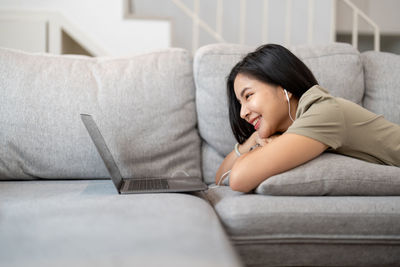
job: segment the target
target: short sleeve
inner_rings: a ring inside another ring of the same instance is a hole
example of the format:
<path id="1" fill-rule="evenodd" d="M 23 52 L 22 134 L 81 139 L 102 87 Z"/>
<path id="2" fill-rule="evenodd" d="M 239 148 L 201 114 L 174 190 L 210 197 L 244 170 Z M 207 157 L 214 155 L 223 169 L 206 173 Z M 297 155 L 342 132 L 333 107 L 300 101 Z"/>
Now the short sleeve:
<path id="1" fill-rule="evenodd" d="M 305 136 L 316 140 L 327 145 L 333 149 L 336 149 L 344 144 L 345 132 L 345 123 L 343 114 L 335 98 L 326 98 L 322 100 L 315 102 L 303 113 L 296 119 L 286 132 Z"/>

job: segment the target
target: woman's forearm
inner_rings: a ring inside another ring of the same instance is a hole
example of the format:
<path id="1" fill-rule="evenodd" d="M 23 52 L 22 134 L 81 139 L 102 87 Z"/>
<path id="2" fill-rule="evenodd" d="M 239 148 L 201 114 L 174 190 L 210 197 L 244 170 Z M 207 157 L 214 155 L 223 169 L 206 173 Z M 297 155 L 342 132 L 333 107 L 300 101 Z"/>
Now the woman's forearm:
<path id="1" fill-rule="evenodd" d="M 232 171 L 230 174 L 229 186 L 235 191 L 248 192 L 256 188 L 260 183 L 272 176 L 286 171 L 296 167 L 316 157 L 325 151 L 328 147 L 327 145 L 311 138 L 295 134 L 286 133 L 276 139 L 265 146 L 254 149 L 252 152 L 238 158 L 232 167 Z"/>
<path id="2" fill-rule="evenodd" d="M 231 170 L 234 164 L 239 157 L 233 149 L 225 158 L 221 165 L 220 166 L 216 174 L 215 181 L 217 185 L 223 175 L 224 174 L 230 170 Z M 244 154 L 248 152 L 253 145 L 254 141 L 252 140 L 248 140 L 243 144 L 238 147 L 240 154 Z"/>
<path id="3" fill-rule="evenodd" d="M 231 169 L 235 162 L 238 157 L 235 152 L 234 150 L 228 154 L 220 166 L 216 174 L 215 181 L 216 184 L 218 184 L 223 174 L 230 170 L 232 170 Z"/>

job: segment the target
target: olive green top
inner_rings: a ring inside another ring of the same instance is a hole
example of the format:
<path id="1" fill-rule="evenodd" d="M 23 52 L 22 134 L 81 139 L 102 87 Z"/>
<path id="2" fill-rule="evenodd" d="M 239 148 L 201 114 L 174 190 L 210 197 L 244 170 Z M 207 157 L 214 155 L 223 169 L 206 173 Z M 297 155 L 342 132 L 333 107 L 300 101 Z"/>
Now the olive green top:
<path id="1" fill-rule="evenodd" d="M 296 119 L 286 132 L 309 137 L 329 146 L 329 150 L 332 150 L 337 153 L 353 157 L 374 163 L 398 166 L 400 167 L 400 126 L 394 123 L 388 121 L 381 115 L 377 115 L 358 105 L 342 98 L 332 96 L 324 89 L 317 84 L 305 92 L 299 100 L 296 115 Z"/>

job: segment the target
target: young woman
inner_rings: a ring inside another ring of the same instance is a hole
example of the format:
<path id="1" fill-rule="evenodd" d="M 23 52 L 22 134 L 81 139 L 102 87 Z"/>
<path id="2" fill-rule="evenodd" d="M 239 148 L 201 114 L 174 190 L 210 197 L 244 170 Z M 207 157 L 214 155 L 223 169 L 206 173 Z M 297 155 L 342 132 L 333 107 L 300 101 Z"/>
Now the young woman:
<path id="1" fill-rule="evenodd" d="M 234 135 L 238 142 L 231 153 L 227 155 L 216 174 L 216 183 L 230 171 L 229 185 L 235 191 L 248 192 L 254 189 L 263 181 L 273 175 L 283 172 L 300 165 L 316 157 L 327 150 L 379 164 L 400 166 L 400 126 L 385 120 L 383 116 L 377 115 L 350 101 L 332 96 L 320 86 L 312 73 L 303 62 L 288 50 L 280 45 L 269 44 L 260 47 L 247 55 L 235 65 L 228 77 L 227 84 L 230 123 Z"/>

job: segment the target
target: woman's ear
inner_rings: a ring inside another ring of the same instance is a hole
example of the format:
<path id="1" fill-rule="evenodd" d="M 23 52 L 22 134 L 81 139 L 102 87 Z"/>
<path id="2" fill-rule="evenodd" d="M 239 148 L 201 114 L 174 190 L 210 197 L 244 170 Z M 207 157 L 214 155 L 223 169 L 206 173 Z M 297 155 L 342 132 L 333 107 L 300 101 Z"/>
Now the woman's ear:
<path id="1" fill-rule="evenodd" d="M 292 95 L 292 93 L 288 91 L 284 88 L 282 86 L 278 86 L 278 90 L 281 90 L 282 93 L 284 98 L 285 98 L 286 101 L 289 101 L 286 99 L 290 98 L 288 99 L 292 98 L 293 93 Z"/>
<path id="2" fill-rule="evenodd" d="M 286 91 L 288 90 L 284 89 L 283 89 L 287 102 L 291 101 L 289 100 L 292 95 L 292 93 Z"/>

